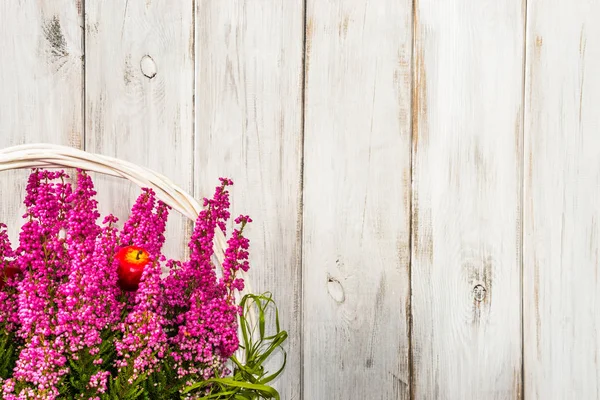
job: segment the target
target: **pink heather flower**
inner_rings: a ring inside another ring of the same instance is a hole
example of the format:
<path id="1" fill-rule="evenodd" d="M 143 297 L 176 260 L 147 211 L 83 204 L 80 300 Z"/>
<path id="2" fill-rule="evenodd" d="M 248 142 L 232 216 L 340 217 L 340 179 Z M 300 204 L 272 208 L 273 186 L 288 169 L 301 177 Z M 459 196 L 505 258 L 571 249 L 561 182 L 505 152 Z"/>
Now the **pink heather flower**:
<path id="1" fill-rule="evenodd" d="M 156 207 L 156 196 L 154 191 L 148 188 L 144 188 L 141 195 L 137 199 L 132 208 L 130 215 L 120 233 L 120 246 L 127 246 L 134 245 L 145 249 L 149 254 L 151 259 L 156 260 L 161 258 L 160 251 L 165 240 L 164 233 L 168 216 L 168 206 L 162 202 L 159 201 Z M 134 295 L 130 293 L 125 293 L 129 304 L 133 303 L 134 299 Z"/>
<path id="2" fill-rule="evenodd" d="M 78 185 L 77 189 L 68 199 L 71 205 L 67 215 L 66 232 L 66 242 L 70 259 L 69 272 L 66 282 L 61 285 L 58 290 L 59 298 L 61 302 L 57 314 L 57 335 L 63 335 L 69 352 L 75 353 L 86 346 L 93 346 L 99 344 L 100 336 L 94 324 L 95 310 L 94 303 L 99 301 L 96 288 L 98 284 L 97 267 L 91 263 L 96 240 L 101 230 L 96 223 L 100 215 L 97 210 L 97 202 L 92 198 L 96 194 L 90 177 L 79 170 L 77 180 Z M 88 343 L 83 343 L 85 338 Z"/>
<path id="3" fill-rule="evenodd" d="M 71 185 L 64 181 L 69 177 L 62 171 L 53 172 L 42 170 L 36 170 L 30 175 L 27 187 L 27 195 L 25 199 L 25 205 L 29 208 L 25 217 L 37 219 L 44 228 L 51 232 L 57 233 L 60 229 L 64 227 L 65 216 L 68 211 L 67 200 L 71 193 Z M 51 182 L 60 179 L 61 182 Z"/>
<path id="4" fill-rule="evenodd" d="M 242 235 L 243 230 L 247 223 L 253 222 L 249 216 L 240 215 L 234 222 L 241 225 L 240 229 L 234 229 L 232 237 L 228 241 L 228 246 L 226 250 L 223 265 L 223 275 L 219 283 L 220 288 L 231 293 L 232 289 L 243 290 L 244 284 L 242 279 L 236 279 L 236 272 L 240 269 L 247 272 L 249 268 L 249 263 L 248 259 L 249 255 L 249 240 Z"/>
<path id="5" fill-rule="evenodd" d="M 211 261 L 214 252 L 213 245 L 215 230 L 218 226 L 225 233 L 226 223 L 230 216 L 228 209 L 230 205 L 229 200 L 229 193 L 225 188 L 233 183 L 230 179 L 220 178 L 221 185 L 216 188 L 213 199 L 204 198 L 204 209 L 199 213 L 194 230 L 188 245 L 190 249 L 190 259 L 176 269 L 172 269 L 164 284 L 167 306 L 171 308 L 185 309 L 189 307 L 189 297 L 198 288 L 206 292 L 215 289 L 216 275 L 215 268 Z M 182 315 L 176 323 L 180 323 L 184 320 Z"/>
<path id="6" fill-rule="evenodd" d="M 243 226 L 252 220 L 246 216 L 239 217 L 235 223 L 242 223 L 242 229 L 234 231 L 234 235 L 229 241 L 223 265 L 224 273 L 223 277 L 217 280 L 214 266 L 211 262 L 213 238 L 216 227 L 225 230 L 225 223 L 229 217 L 229 196 L 225 188 L 233 183 L 227 179 L 221 179 L 222 185 L 217 188 L 213 199 L 204 202 L 207 208 L 200 213 L 190 244 L 191 253 L 190 260 L 179 270 L 175 270 L 165 285 L 167 293 L 174 293 L 178 290 L 174 283 L 178 278 L 191 283 L 186 289 L 190 294 L 186 309 L 176 334 L 171 341 L 174 349 L 171 354 L 176 363 L 179 377 L 194 376 L 204 380 L 215 376 L 223 376 L 227 371 L 224 363 L 239 347 L 237 332 L 237 316 L 240 310 L 235 303 L 233 292 L 243 287 L 243 280 L 235 278 L 235 272 L 241 268 L 247 270 L 249 266 L 247 259 L 249 242 L 242 234 Z M 178 297 L 173 295 L 169 299 L 188 298 L 185 292 Z"/>
<path id="7" fill-rule="evenodd" d="M 133 372 L 130 381 L 134 381 L 142 373 L 155 371 L 162 358 L 167 354 L 167 336 L 164 328 L 168 325 L 164 315 L 161 286 L 161 270 L 159 262 L 161 248 L 165 240 L 164 234 L 168 213 L 168 208 L 165 203 L 159 201 L 155 208 L 155 193 L 151 190 L 144 190 L 143 194 L 139 197 L 132 209 L 131 215 L 122 231 L 121 238 L 123 244 L 139 246 L 147 250 L 152 261 L 145 267 L 139 287 L 134 297 L 134 305 L 124 322 L 119 325 L 119 329 L 123 334 L 122 339 L 115 344 L 119 358 L 117 365 L 121 370 L 128 366 L 133 366 Z"/>
<path id="8" fill-rule="evenodd" d="M 34 392 L 38 392 L 41 398 L 55 398 L 50 396 L 46 397 L 40 395 L 46 394 L 48 390 L 55 395 L 57 395 L 56 385 L 64 375 L 68 373 L 68 368 L 65 367 L 66 359 L 59 351 L 55 350 L 53 344 L 46 338 L 39 336 L 35 336 L 32 340 L 32 345 L 25 347 L 20 354 L 17 364 L 14 370 L 14 376 L 15 380 L 31 383 L 35 385 Z"/>
<path id="9" fill-rule="evenodd" d="M 87 174 L 78 171 L 78 188 L 70 197 L 71 208 L 67 216 L 67 235 L 66 240 L 71 262 L 69 266 L 70 270 L 67 281 L 60 286 L 58 292 L 60 301 L 57 313 L 57 326 L 56 333 L 65 344 L 66 350 L 72 359 L 79 359 L 84 351 L 96 357 L 102 340 L 101 332 L 119 320 L 121 306 L 118 300 L 119 290 L 116 283 L 116 267 L 113 259 L 117 244 L 117 230 L 113 225 L 118 220 L 112 216 L 107 217 L 104 222 L 109 224 L 101 229 L 96 223 L 100 215 L 97 210 L 97 202 L 92 198 L 96 195 L 91 178 Z M 94 359 L 93 364 L 99 364 Z"/>
<path id="10" fill-rule="evenodd" d="M 4 329 L 8 332 L 14 332 L 17 327 L 18 323 L 17 293 L 16 288 L 19 277 L 8 278 L 5 269 L 18 269 L 17 263 L 14 259 L 15 255 L 10 243 L 6 229 L 6 224 L 0 224 L 0 334 Z"/>
<path id="11" fill-rule="evenodd" d="M 101 394 L 106 392 L 107 386 L 107 380 L 111 373 L 107 371 L 99 371 L 99 372 L 90 377 L 89 384 L 88 383 L 89 388 L 95 388 L 97 393 Z M 100 397 L 96 397 L 94 398 L 100 400 Z"/>
<path id="12" fill-rule="evenodd" d="M 161 360 L 165 356 L 167 348 L 167 337 L 164 329 L 166 325 L 160 299 L 160 275 L 161 271 L 159 262 L 152 262 L 145 267 L 139 287 L 135 297 L 136 304 L 128 315 L 124 323 L 120 324 L 119 328 L 123 334 L 122 340 L 116 342 L 116 348 L 119 359 L 116 365 L 122 369 L 128 366 L 133 366 L 133 375 L 129 378 L 133 382 L 141 373 L 154 371 Z"/>
<path id="13" fill-rule="evenodd" d="M 155 192 L 151 189 L 145 188 L 132 207 L 131 213 L 122 230 L 120 236 L 122 246 L 133 245 L 144 248 L 150 255 L 154 259 L 159 259 L 160 255 L 160 251 L 165 240 L 164 233 L 168 216 L 169 207 L 160 200 L 157 205 Z"/>
<path id="14" fill-rule="evenodd" d="M 49 340 L 57 331 L 56 310 L 57 300 L 54 295 L 61 280 L 67 276 L 69 272 L 64 266 L 69 264 L 69 256 L 66 251 L 65 240 L 60 235 L 66 224 L 66 217 L 69 212 L 69 204 L 67 200 L 71 194 L 71 186 L 64 181 L 67 177 L 64 172 L 35 171 L 30 175 L 25 202 L 27 209 L 26 217 L 30 219 L 23 227 L 20 234 L 20 245 L 16 252 L 18 259 L 17 263 L 24 276 L 18 284 L 18 296 L 17 300 L 19 321 L 21 325 L 17 333 L 26 343 L 21 349 L 13 377 L 15 386 L 21 391 L 31 391 L 33 398 L 54 399 L 58 393 L 56 386 L 67 372 L 64 344 L 61 340 Z M 4 397 L 8 398 L 12 383 L 4 388 Z M 52 182 L 58 179 L 62 182 Z"/>
<path id="15" fill-rule="evenodd" d="M 105 218 L 102 227 L 97 224 L 99 216 L 93 183 L 86 173 L 78 170 L 76 190 L 72 190 L 65 173 L 34 170 L 27 185 L 25 224 L 20 232 L 18 249 L 12 252 L 4 224 L 0 226 L 0 269 L 16 266 L 23 274 L 0 287 L 0 329 L 13 330 L 23 342 L 13 377 L 3 382 L 0 397 L 7 400 L 26 399 L 54 399 L 59 396 L 58 389 L 69 372 L 67 360 L 88 360 L 95 369 L 88 381 L 86 398 L 99 399 L 106 393 L 110 372 L 101 370 L 105 353 L 100 354 L 103 333 L 115 334 L 116 368 L 131 383 L 142 374 L 156 372 L 168 355 L 173 358 L 177 374 L 189 382 L 227 375 L 226 362 L 239 346 L 237 318 L 241 310 L 235 301 L 235 293 L 243 289 L 245 283 L 237 275 L 240 269 L 247 272 L 249 241 L 243 234 L 244 226 L 252 220 L 243 214 L 234 221 L 241 227 L 234 229 L 226 250 L 222 276 L 218 277 L 212 260 L 214 236 L 217 228 L 224 232 L 230 216 L 228 187 L 234 182 L 222 177 L 212 199 L 204 199 L 204 209 L 199 216 L 189 243 L 190 257 L 185 263 L 169 260 L 170 275 L 162 281 L 160 263 L 166 259 L 161 255 L 169 207 L 157 199 L 153 190 L 143 189 L 121 231 L 116 227 L 117 219 L 112 215 Z M 151 261 L 145 268 L 137 292 L 124 295 L 118 286 L 116 251 L 127 245 L 140 246 L 149 252 Z"/>
<path id="16" fill-rule="evenodd" d="M 118 260 L 115 257 L 118 245 L 118 230 L 116 226 L 118 219 L 112 215 L 108 215 L 103 222 L 104 227 L 100 235 L 97 239 L 91 260 L 91 264 L 96 270 L 94 277 L 96 284 L 87 286 L 86 297 L 95 297 L 94 305 L 94 312 L 96 317 L 95 322 L 96 329 L 101 330 L 113 326 L 119 321 L 123 306 L 119 299 L 121 291 L 117 284 L 118 280 L 117 271 Z"/>
<path id="17" fill-rule="evenodd" d="M 0 260 L 6 261 L 7 258 L 14 258 L 15 254 L 12 249 L 10 241 L 8 237 L 7 228 L 6 224 L 0 223 Z"/>
<path id="18" fill-rule="evenodd" d="M 60 237 L 60 231 L 64 229 L 66 224 L 66 217 L 69 208 L 66 201 L 70 194 L 70 186 L 62 183 L 55 184 L 51 180 L 58 179 L 64 180 L 68 177 L 62 172 L 35 171 L 31 176 L 28 187 L 28 195 L 26 199 L 29 221 L 23 225 L 20 235 L 20 245 L 17 251 L 19 269 L 24 272 L 24 278 L 19 282 L 18 313 L 21 324 L 20 335 L 25 339 L 37 334 L 46 335 L 53 333 L 55 308 L 55 299 L 52 294 L 57 290 L 56 285 L 70 272 L 63 266 L 69 264 L 69 256 L 65 248 L 65 239 Z"/>

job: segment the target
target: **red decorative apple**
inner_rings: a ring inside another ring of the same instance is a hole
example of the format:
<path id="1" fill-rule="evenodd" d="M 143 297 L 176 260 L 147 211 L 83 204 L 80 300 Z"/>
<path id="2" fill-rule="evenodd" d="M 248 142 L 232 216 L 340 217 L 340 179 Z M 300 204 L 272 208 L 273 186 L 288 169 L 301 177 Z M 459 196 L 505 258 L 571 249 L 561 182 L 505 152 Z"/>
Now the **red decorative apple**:
<path id="1" fill-rule="evenodd" d="M 20 269 L 17 267 L 13 265 L 8 265 L 2 270 L 2 274 L 0 276 L 0 289 L 1 289 L 5 286 L 6 280 L 10 278 L 14 278 L 16 275 L 20 275 L 22 273 Z"/>
<path id="2" fill-rule="evenodd" d="M 119 280 L 118 283 L 121 288 L 126 291 L 137 291 L 145 266 L 149 263 L 149 254 L 145 249 L 135 246 L 127 246 L 120 249 L 117 253 L 116 257 L 119 262 L 117 271 Z"/>

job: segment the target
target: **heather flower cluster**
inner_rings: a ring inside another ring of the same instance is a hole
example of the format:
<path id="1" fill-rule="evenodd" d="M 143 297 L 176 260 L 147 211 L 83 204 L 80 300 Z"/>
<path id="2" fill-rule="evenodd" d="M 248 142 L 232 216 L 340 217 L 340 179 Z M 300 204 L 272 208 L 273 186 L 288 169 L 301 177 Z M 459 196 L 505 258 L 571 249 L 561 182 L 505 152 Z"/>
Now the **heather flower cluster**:
<path id="1" fill-rule="evenodd" d="M 238 322 L 242 310 L 236 301 L 236 294 L 245 287 L 238 271 L 248 271 L 248 239 L 243 235 L 244 227 L 252 220 L 247 216 L 240 216 L 229 240 L 220 275 L 213 264 L 213 246 L 216 230 L 225 231 L 230 216 L 228 187 L 234 183 L 223 177 L 212 198 L 204 200 L 204 208 L 197 220 L 189 243 L 190 255 L 186 261 L 166 260 L 162 253 L 169 207 L 158 199 L 152 189 L 143 189 L 122 228 L 115 216 L 109 215 L 101 219 L 92 178 L 83 171 L 77 171 L 76 185 L 64 171 L 33 170 L 29 178 L 25 200 L 26 210 L 17 248 L 11 246 L 6 225 L 0 224 L 0 366 L 9 365 L 7 369 L 0 368 L 0 398 L 7 400 L 72 398 L 98 399 L 111 398 L 134 398 L 142 392 L 144 382 L 155 382 L 150 386 L 159 387 L 160 377 L 172 371 L 171 381 L 191 385 L 231 374 L 228 361 L 239 347 Z M 133 289 L 123 283 L 128 279 L 136 280 L 134 268 L 142 268 Z M 210 385 L 202 389 L 208 394 Z"/>

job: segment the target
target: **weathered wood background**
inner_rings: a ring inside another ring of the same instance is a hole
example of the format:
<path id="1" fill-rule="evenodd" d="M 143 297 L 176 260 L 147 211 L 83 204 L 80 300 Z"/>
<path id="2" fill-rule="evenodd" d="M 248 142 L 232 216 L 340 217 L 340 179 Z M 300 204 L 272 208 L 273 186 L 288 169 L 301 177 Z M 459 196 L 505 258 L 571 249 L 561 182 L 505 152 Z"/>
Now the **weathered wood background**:
<path id="1" fill-rule="evenodd" d="M 326 400 L 427 399 L 600 399 L 600 281 L 600 24 L 600 0 L 40 0 L 0 1 L 0 146 L 39 142 L 64 144 L 129 160 L 158 170 L 198 197 L 210 194 L 220 175 L 230 176 L 237 183 L 233 191 L 234 212 L 250 213 L 255 221 L 250 232 L 253 248 L 253 285 L 256 291 L 272 290 L 280 306 L 283 323 L 290 333 L 287 371 L 276 383 L 284 399 Z M 0 177 L 1 217 L 16 235 L 26 173 L 5 173 Z M 97 177 L 103 208 L 124 217 L 137 189 L 117 180 Z M 190 224 L 176 216 L 169 224 L 168 256 L 182 256 Z"/>

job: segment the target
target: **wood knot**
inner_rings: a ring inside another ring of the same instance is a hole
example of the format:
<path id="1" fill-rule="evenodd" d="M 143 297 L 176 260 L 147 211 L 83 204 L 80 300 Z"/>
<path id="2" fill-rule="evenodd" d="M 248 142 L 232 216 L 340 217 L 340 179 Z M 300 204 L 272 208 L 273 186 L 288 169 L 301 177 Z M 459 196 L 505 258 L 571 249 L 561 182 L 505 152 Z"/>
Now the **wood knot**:
<path id="1" fill-rule="evenodd" d="M 154 61 L 151 56 L 147 55 L 143 56 L 140 62 L 141 71 L 147 78 L 151 79 L 157 74 L 157 70 L 156 65 Z"/>
<path id="2" fill-rule="evenodd" d="M 537 35 L 535 39 L 535 46 L 539 48 L 540 46 L 541 48 L 543 44 L 543 40 L 542 36 Z"/>
<path id="3" fill-rule="evenodd" d="M 345 300 L 345 292 L 339 280 L 335 278 L 328 274 L 327 283 L 327 289 L 329 294 L 336 302 L 342 304 Z"/>
<path id="4" fill-rule="evenodd" d="M 475 300 L 479 302 L 483 301 L 485 299 L 487 290 L 486 289 L 483 285 L 479 284 L 477 284 L 473 289 L 473 295 Z"/>

